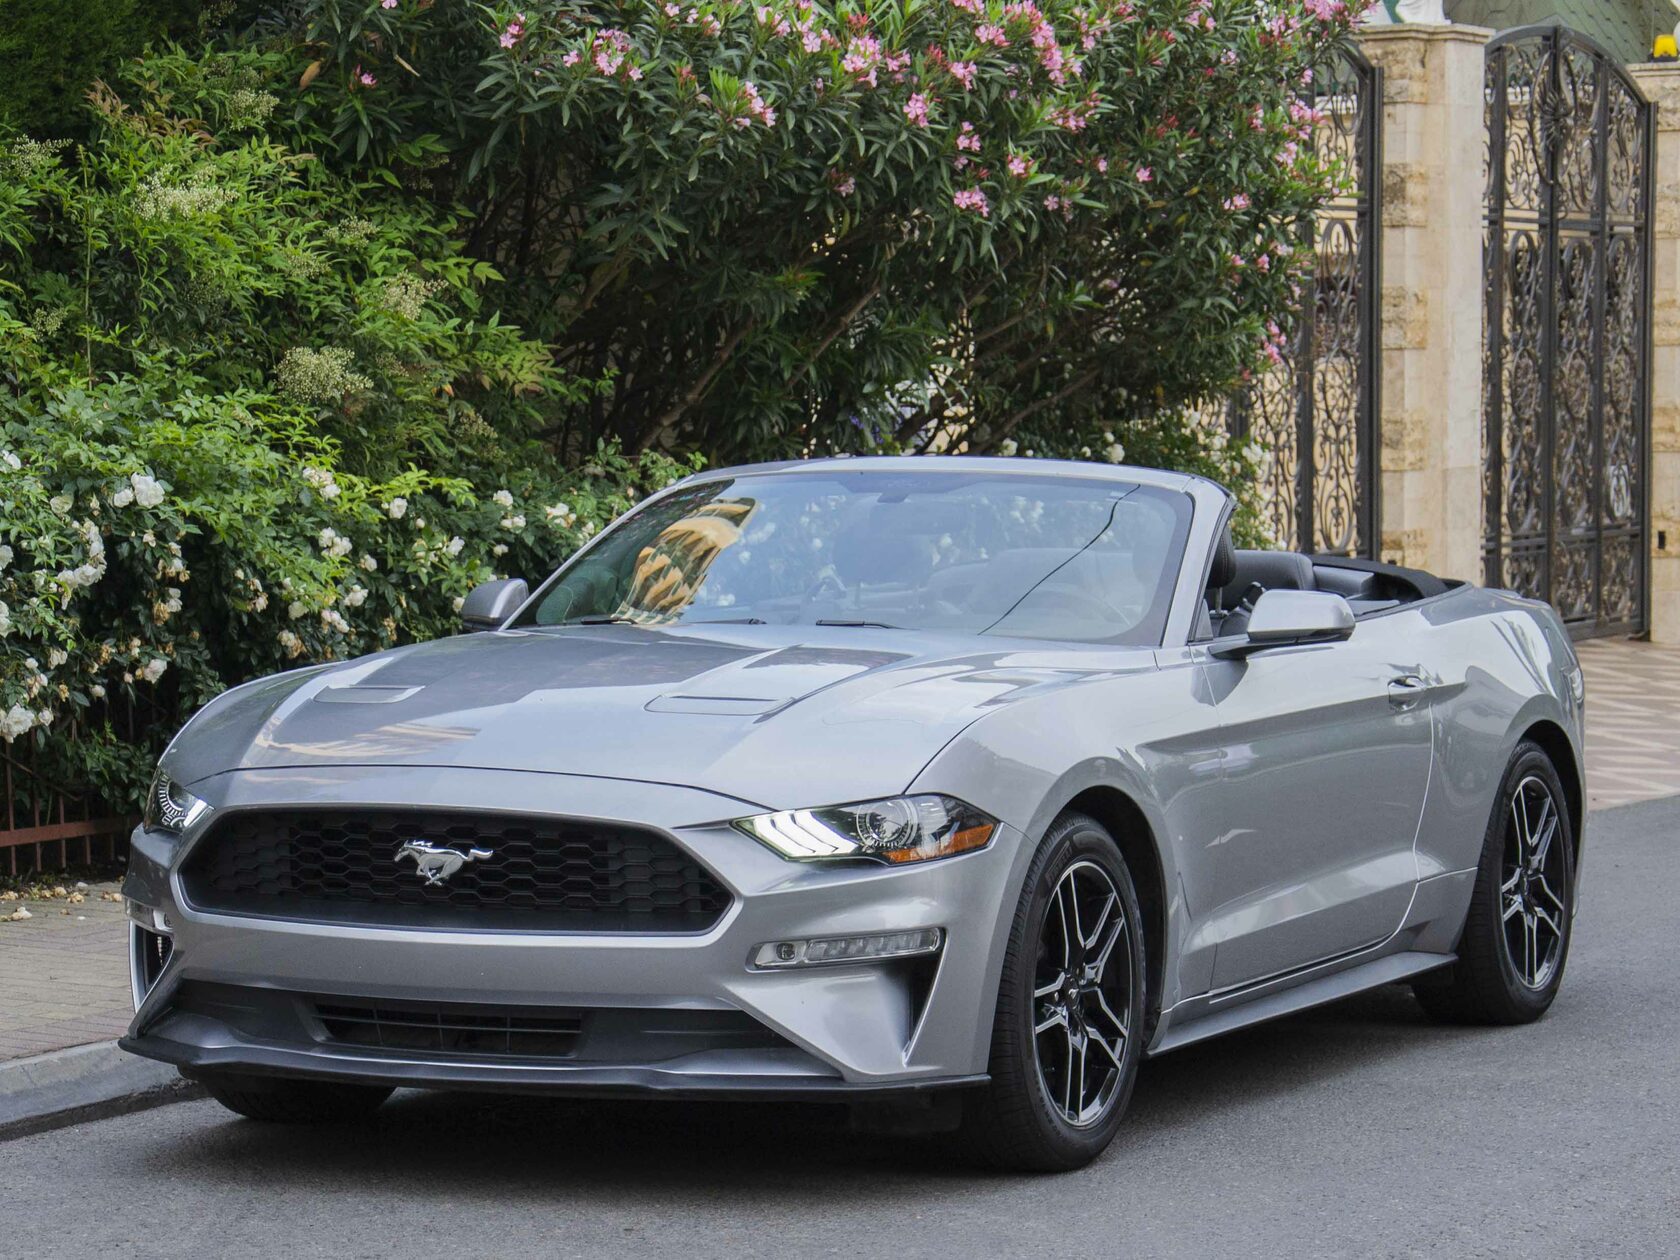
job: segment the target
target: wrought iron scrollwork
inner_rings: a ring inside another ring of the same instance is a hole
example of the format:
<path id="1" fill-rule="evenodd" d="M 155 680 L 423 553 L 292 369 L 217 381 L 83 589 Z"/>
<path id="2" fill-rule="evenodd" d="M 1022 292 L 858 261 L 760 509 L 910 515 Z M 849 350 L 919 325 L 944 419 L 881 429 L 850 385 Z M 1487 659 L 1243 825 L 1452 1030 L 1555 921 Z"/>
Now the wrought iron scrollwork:
<path id="1" fill-rule="evenodd" d="M 1646 623 L 1645 499 L 1649 422 L 1649 340 L 1653 111 L 1611 55 L 1567 27 L 1510 31 L 1489 44 L 1486 75 L 1487 155 L 1483 444 L 1484 553 L 1486 582 L 1552 601 L 1576 635 L 1640 632 Z"/>
<path id="2" fill-rule="evenodd" d="M 1255 439 L 1266 451 L 1261 477 L 1262 500 L 1271 534 L 1286 546 L 1299 550 L 1370 556 L 1377 552 L 1378 265 L 1381 179 L 1380 142 L 1381 102 L 1380 73 L 1355 49 L 1345 48 L 1315 72 L 1311 102 L 1322 114 L 1314 136 L 1321 156 L 1334 161 L 1345 177 L 1340 192 L 1305 230 L 1315 265 L 1308 300 L 1298 315 L 1295 341 L 1283 362 L 1269 370 L 1231 407 L 1232 431 Z"/>

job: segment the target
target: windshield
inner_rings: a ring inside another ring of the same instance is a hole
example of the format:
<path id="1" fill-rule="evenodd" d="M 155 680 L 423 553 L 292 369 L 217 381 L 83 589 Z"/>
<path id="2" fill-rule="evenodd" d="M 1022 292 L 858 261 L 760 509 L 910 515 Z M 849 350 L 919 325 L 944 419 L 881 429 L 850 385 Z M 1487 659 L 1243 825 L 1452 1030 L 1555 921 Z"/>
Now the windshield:
<path id="1" fill-rule="evenodd" d="M 650 626 L 740 623 L 884 626 L 1048 639 L 1147 645 L 1160 642 L 1189 524 L 1190 500 L 1182 493 L 1095 478 L 826 470 L 822 472 L 763 474 L 701 482 L 651 501 L 616 524 L 598 543 L 551 580 L 520 625 L 545 627 L 622 621 Z"/>

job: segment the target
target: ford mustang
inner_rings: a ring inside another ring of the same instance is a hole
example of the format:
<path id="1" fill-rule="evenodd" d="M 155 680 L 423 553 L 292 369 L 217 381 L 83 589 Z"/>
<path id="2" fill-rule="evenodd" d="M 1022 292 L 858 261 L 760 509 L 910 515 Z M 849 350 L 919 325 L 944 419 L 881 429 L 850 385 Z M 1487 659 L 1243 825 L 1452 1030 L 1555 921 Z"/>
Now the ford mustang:
<path id="1" fill-rule="evenodd" d="M 1119 466 L 937 456 L 807 461 L 700 473 L 645 499 L 531 592 L 519 579 L 486 583 L 464 603 L 464 634 L 257 680 L 224 693 L 193 718 L 162 757 L 125 882 L 136 1012 L 123 1046 L 177 1066 L 233 1111 L 263 1120 L 343 1119 L 379 1106 L 395 1087 L 594 1095 L 829 1099 L 955 1131 L 963 1149 L 1007 1167 L 1056 1171 L 1088 1163 L 1118 1131 L 1142 1058 L 1380 985 L 1403 983 L 1438 1018 L 1518 1026 L 1546 1012 L 1565 971 L 1582 837 L 1582 673 L 1564 627 L 1546 604 L 1380 562 L 1233 547 L 1231 494 L 1198 477 Z"/>

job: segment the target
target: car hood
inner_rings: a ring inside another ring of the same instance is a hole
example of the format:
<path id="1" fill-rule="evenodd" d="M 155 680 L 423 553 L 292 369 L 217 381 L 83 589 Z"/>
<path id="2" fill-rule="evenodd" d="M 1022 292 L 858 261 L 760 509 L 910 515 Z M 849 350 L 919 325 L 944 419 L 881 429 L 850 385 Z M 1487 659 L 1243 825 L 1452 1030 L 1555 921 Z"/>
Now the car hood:
<path id="1" fill-rule="evenodd" d="M 186 786 L 228 770 L 359 765 L 481 767 L 650 781 L 700 788 L 772 809 L 854 800 L 902 791 L 933 756 L 972 721 L 1023 698 L 1094 677 L 1154 668 L 1153 653 L 1145 649 L 1078 648 L 874 628 L 740 626 L 657 630 L 632 625 L 473 634 L 401 648 L 345 664 L 287 673 L 236 688 L 207 706 L 170 746 L 164 768 Z"/>

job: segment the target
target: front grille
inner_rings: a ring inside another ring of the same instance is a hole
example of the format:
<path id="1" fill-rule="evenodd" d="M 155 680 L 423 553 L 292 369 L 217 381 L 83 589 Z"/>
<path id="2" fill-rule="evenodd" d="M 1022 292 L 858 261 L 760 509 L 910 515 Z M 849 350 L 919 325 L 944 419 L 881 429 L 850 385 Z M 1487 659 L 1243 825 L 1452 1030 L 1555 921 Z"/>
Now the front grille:
<path id="1" fill-rule="evenodd" d="M 729 894 L 711 873 L 665 837 L 638 829 L 549 818 L 410 811 L 300 811 L 232 814 L 218 821 L 189 857 L 182 874 L 188 901 L 201 910 L 345 924 L 465 930 L 700 932 L 715 924 L 729 904 Z M 414 857 L 397 857 L 404 845 L 416 840 L 472 856 L 439 883 L 427 884 Z"/>
<path id="2" fill-rule="evenodd" d="M 357 1002 L 345 999 L 316 999 L 313 1009 L 330 1039 L 343 1045 L 440 1053 L 511 1055 L 527 1058 L 571 1057 L 584 1028 L 582 1013 L 567 1011 L 524 1011 L 510 1008 Z"/>

